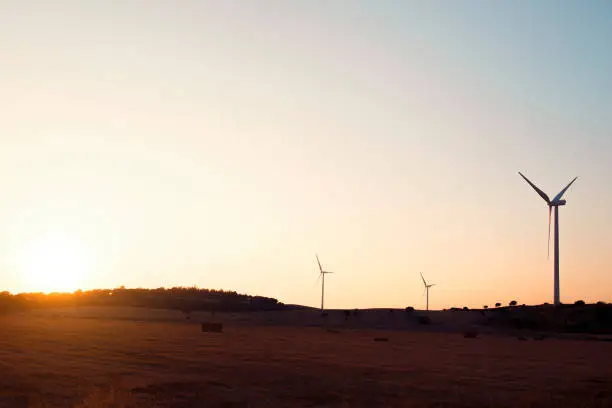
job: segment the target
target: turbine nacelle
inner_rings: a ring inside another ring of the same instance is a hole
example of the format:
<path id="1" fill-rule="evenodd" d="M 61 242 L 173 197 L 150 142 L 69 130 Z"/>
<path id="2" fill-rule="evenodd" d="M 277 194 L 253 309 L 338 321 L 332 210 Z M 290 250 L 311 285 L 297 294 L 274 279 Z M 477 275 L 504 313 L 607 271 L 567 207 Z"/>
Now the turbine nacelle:
<path id="1" fill-rule="evenodd" d="M 555 200 L 550 203 L 549 206 L 553 207 L 556 206 L 562 206 L 566 205 L 566 200 Z"/>

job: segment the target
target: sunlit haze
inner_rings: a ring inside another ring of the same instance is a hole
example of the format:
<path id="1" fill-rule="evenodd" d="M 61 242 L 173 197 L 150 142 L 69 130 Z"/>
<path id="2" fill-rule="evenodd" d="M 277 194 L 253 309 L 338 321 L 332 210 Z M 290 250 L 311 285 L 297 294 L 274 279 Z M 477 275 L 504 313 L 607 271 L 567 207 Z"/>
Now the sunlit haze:
<path id="1" fill-rule="evenodd" d="M 274 297 L 286 303 L 316 306 L 320 301 L 315 252 L 332 275 L 326 276 L 326 307 L 425 307 L 420 271 L 432 284 L 429 307 L 479 306 L 514 300 L 526 304 L 553 302 L 553 263 L 547 259 L 548 210 L 543 200 L 518 176 L 520 170 L 552 197 L 577 175 L 578 179 L 565 195 L 568 204 L 560 209 L 561 301 L 612 301 L 612 252 L 607 234 L 612 226 L 612 9 L 610 1 L 462 2 L 421 1 L 135 1 L 0 2 L 0 179 L 3 187 L 0 208 L 0 291 L 46 291 L 117 287 L 197 286 Z"/>

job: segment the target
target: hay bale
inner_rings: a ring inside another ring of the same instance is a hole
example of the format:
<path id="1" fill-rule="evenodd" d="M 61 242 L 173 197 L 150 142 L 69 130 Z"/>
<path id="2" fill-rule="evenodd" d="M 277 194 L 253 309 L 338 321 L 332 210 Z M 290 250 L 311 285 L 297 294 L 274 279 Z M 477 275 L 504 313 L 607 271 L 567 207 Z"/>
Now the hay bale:
<path id="1" fill-rule="evenodd" d="M 202 332 L 215 333 L 221 333 L 223 330 L 223 324 L 221 323 L 205 322 L 207 323 L 201 323 L 201 330 Z"/>
<path id="2" fill-rule="evenodd" d="M 549 336 L 547 336 L 543 334 L 535 336 L 534 335 L 534 340 L 539 341 L 541 341 L 547 338 Z"/>
<path id="3" fill-rule="evenodd" d="M 477 338 L 479 334 L 478 331 L 471 329 L 470 330 L 466 330 L 463 334 L 464 338 Z"/>

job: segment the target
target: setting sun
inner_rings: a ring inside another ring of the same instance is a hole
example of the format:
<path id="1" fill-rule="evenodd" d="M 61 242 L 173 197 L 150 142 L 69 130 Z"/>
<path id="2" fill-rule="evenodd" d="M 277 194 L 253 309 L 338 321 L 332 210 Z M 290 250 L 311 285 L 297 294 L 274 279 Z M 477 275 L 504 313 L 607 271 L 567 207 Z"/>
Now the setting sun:
<path id="1" fill-rule="evenodd" d="M 24 282 L 28 288 L 43 292 L 71 292 L 81 287 L 88 272 L 89 260 L 86 249 L 77 240 L 71 239 L 60 234 L 54 234 L 33 242 L 28 248 L 24 249 L 18 261 L 18 266 Z"/>

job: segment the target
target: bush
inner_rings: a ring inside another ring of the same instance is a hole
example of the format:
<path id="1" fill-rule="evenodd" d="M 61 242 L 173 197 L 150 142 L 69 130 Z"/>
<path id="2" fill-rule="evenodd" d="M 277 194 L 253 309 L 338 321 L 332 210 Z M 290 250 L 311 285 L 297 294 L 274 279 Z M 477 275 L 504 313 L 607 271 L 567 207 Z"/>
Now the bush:
<path id="1" fill-rule="evenodd" d="M 405 310 L 408 313 L 413 313 L 415 311 L 414 307 L 406 307 Z"/>
<path id="2" fill-rule="evenodd" d="M 427 325 L 431 324 L 431 320 L 429 316 L 418 316 L 417 321 L 419 324 L 423 325 Z"/>
<path id="3" fill-rule="evenodd" d="M 501 303 L 499 302 L 498 301 L 495 305 L 495 307 L 498 307 L 496 308 L 501 307 Z"/>
<path id="4" fill-rule="evenodd" d="M 488 309 L 488 305 L 484 305 L 483 307 L 484 309 Z"/>
<path id="5" fill-rule="evenodd" d="M 586 303 L 582 300 L 578 300 L 574 302 L 574 305 L 579 306 L 584 306 L 585 304 Z"/>
<path id="6" fill-rule="evenodd" d="M 511 306 L 515 306 L 517 305 L 517 301 L 516 300 L 512 300 L 509 304 Z"/>
<path id="7" fill-rule="evenodd" d="M 469 308 L 465 306 L 461 309 L 465 311 L 469 310 Z"/>

